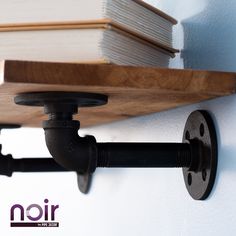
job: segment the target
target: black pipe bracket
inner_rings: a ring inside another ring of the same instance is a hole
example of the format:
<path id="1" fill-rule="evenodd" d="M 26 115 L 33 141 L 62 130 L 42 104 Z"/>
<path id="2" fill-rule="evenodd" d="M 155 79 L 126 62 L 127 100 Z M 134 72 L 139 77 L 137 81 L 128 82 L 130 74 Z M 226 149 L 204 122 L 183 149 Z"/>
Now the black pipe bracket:
<path id="1" fill-rule="evenodd" d="M 86 193 L 89 191 L 92 175 L 97 167 L 116 168 L 155 168 L 160 167 L 165 168 L 178 167 L 182 167 L 185 184 L 190 195 L 196 200 L 204 200 L 209 196 L 214 185 L 217 167 L 217 138 L 213 122 L 208 112 L 199 110 L 190 114 L 185 126 L 182 143 L 97 143 L 95 137 L 91 136 L 80 137 L 78 133 L 80 126 L 80 122 L 73 119 L 73 115 L 77 113 L 79 107 L 90 107 L 104 105 L 108 102 L 108 96 L 101 94 L 78 92 L 53 92 L 41 92 L 20 94 L 15 97 L 15 103 L 20 105 L 37 106 L 43 106 L 45 113 L 49 115 L 49 119 L 43 122 L 43 127 L 45 131 L 45 138 L 48 149 L 54 159 L 59 165 L 68 170 L 77 172 L 78 176 L 78 185 L 81 192 Z"/>

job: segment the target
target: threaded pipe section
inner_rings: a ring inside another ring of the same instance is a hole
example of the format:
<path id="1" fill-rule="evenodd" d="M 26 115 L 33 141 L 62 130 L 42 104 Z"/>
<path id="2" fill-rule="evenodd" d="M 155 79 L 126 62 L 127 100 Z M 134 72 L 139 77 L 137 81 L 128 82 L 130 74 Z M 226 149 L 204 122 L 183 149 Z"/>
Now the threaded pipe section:
<path id="1" fill-rule="evenodd" d="M 182 149 L 184 150 L 180 150 L 178 153 L 176 160 L 176 168 L 186 167 L 190 167 L 191 163 L 191 153 L 190 149 Z"/>
<path id="2" fill-rule="evenodd" d="M 190 167 L 191 163 L 191 145 L 186 143 L 97 143 L 98 152 L 97 167 L 111 167 L 120 168 L 125 167 L 130 168 L 134 167 L 135 168 L 157 168 L 155 167 L 169 168 Z"/>
<path id="3" fill-rule="evenodd" d="M 72 113 L 65 113 L 59 112 L 57 113 L 49 113 L 49 120 L 60 120 L 69 121 L 73 119 L 73 117 Z"/>

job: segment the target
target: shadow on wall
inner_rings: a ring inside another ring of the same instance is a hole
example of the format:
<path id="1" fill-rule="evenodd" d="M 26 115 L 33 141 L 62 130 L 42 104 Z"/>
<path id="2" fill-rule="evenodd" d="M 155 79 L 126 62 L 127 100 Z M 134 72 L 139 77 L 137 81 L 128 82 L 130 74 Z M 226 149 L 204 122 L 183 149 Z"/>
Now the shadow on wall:
<path id="1" fill-rule="evenodd" d="M 212 100 L 198 104 L 196 107 L 188 106 L 194 109 L 192 110 L 199 109 L 207 110 L 210 114 L 213 119 L 215 126 L 217 134 L 218 152 L 218 167 L 216 181 L 212 192 L 210 196 L 214 198 L 218 196 L 217 194 L 221 193 L 220 198 L 225 197 L 224 192 L 230 191 L 230 190 L 235 182 L 236 174 L 235 176 L 236 164 L 236 155 L 235 157 L 236 149 L 236 141 L 235 137 L 236 123 L 234 122 L 236 114 L 235 104 L 236 104 L 236 95 L 230 95 L 232 96 L 223 97 Z M 183 109 L 182 107 L 177 109 Z"/>
<path id="2" fill-rule="evenodd" d="M 192 17 L 186 19 L 181 22 L 183 26 L 184 34 L 184 48 L 181 53 L 181 57 L 183 58 L 185 68 L 216 70 L 229 71 L 236 71 L 236 64 L 235 60 L 236 54 L 236 0 L 230 0 L 224 1 L 220 0 L 207 0 L 205 9 L 200 13 Z"/>

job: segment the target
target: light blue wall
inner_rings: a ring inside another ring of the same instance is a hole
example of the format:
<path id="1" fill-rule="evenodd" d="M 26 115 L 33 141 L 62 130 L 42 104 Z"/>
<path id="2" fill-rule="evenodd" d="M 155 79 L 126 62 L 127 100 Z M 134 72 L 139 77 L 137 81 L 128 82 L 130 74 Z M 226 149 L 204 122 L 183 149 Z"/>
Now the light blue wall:
<path id="1" fill-rule="evenodd" d="M 81 133 L 94 134 L 99 141 L 127 141 L 180 142 L 182 138 L 183 127 L 190 112 L 196 109 L 206 109 L 211 113 L 217 128 L 219 147 L 219 166 L 215 188 L 208 201 L 201 202 L 195 201 L 190 198 L 185 188 L 181 170 L 177 169 L 172 170 L 154 169 L 150 170 L 126 169 L 100 169 L 96 172 L 91 192 L 88 196 L 84 196 L 77 192 L 75 174 L 56 174 L 26 175 L 16 174 L 11 180 L 0 176 L 0 187 L 1 191 L 0 204 L 0 222 L 2 235 L 23 235 L 21 230 L 13 230 L 6 226 L 9 221 L 8 211 L 11 204 L 17 200 L 27 203 L 40 202 L 47 196 L 51 202 L 60 203 L 59 220 L 62 226 L 57 230 L 33 231 L 33 235 L 63 235 L 67 234 L 76 235 L 118 236 L 122 235 L 143 236 L 147 235 L 174 236 L 179 235 L 184 236 L 235 235 L 236 229 L 236 140 L 235 136 L 236 126 L 236 96 L 222 98 L 173 110 L 86 130 Z M 154 4 L 175 17 L 180 21 L 175 30 L 175 46 L 182 49 L 181 56 L 177 56 L 171 63 L 173 67 L 235 71 L 236 37 L 236 2 L 232 0 L 223 1 L 217 0 L 165 0 L 155 1 L 149 0 Z M 20 156 L 25 155 L 37 155 L 48 156 L 44 142 L 43 131 L 26 129 L 18 132 L 14 131 L 3 132 L 2 142 L 5 146 L 4 152 L 13 150 L 13 154 Z M 22 135 L 27 139 L 31 139 L 30 147 L 22 140 Z M 32 235 L 32 230 L 24 231 L 24 235 Z M 13 146 L 12 140 L 16 140 Z"/>
<path id="2" fill-rule="evenodd" d="M 175 35 L 175 46 L 182 49 L 181 54 L 181 61 L 178 56 L 172 65 L 175 67 L 179 67 L 179 61 L 183 62 L 185 68 L 189 68 L 215 70 L 235 71 L 235 60 L 236 48 L 235 44 L 236 40 L 236 24 L 235 26 L 236 16 L 235 12 L 236 8 L 236 2 L 233 0 L 221 1 L 223 0 L 192 0 L 172 1 L 174 0 L 157 1 L 149 0 L 149 3 L 152 3 L 175 17 L 179 20 L 179 24 L 176 28 Z"/>

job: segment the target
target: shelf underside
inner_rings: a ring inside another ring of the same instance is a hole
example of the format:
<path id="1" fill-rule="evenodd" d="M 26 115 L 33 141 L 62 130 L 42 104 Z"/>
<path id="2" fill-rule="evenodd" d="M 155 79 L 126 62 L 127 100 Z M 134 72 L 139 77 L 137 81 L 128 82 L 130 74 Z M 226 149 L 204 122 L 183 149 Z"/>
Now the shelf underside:
<path id="1" fill-rule="evenodd" d="M 35 127 L 41 126 L 41 121 L 47 118 L 43 114 L 43 108 L 39 107 L 28 107 L 15 105 L 13 100 L 15 95 L 24 92 L 55 91 L 73 91 L 92 92 L 105 94 L 109 96 L 109 103 L 104 106 L 92 108 L 82 108 L 76 118 L 80 119 L 82 127 L 102 124 L 161 111 L 218 97 L 229 95 L 235 93 L 236 83 L 236 73 L 218 72 L 190 70 L 164 69 L 147 67 L 137 67 L 108 65 L 86 64 L 53 63 L 39 62 L 13 61 L 2 61 L 0 69 L 0 75 L 1 79 L 0 88 L 0 123 L 9 123 L 20 124 L 24 126 Z"/>

